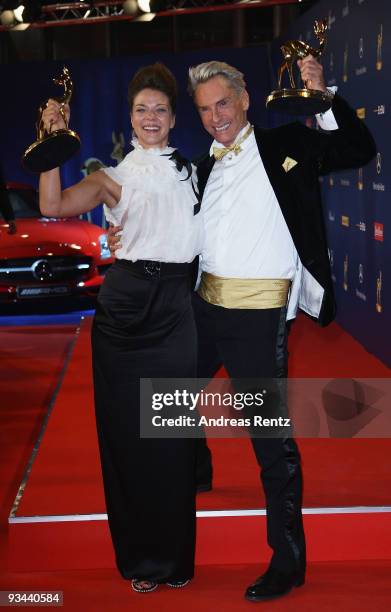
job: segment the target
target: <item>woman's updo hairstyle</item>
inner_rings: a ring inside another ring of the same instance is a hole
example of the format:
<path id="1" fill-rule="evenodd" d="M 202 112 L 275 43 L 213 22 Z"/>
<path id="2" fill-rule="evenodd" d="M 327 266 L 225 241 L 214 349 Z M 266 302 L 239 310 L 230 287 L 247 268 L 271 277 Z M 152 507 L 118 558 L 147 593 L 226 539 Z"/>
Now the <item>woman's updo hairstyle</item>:
<path id="1" fill-rule="evenodd" d="M 128 100 L 131 112 L 133 108 L 134 99 L 139 92 L 147 88 L 159 91 L 163 93 L 168 97 L 172 113 L 175 115 L 176 111 L 177 88 L 176 79 L 170 70 L 160 62 L 143 67 L 138 70 L 130 82 L 128 88 Z"/>

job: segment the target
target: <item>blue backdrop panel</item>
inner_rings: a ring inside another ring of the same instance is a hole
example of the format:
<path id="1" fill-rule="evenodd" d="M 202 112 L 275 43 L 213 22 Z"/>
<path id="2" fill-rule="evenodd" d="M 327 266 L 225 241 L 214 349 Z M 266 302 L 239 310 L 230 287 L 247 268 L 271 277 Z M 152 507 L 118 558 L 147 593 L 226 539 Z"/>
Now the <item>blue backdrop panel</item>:
<path id="1" fill-rule="evenodd" d="M 164 62 L 173 72 L 178 80 L 179 94 L 176 126 L 171 137 L 171 144 L 178 147 L 186 155 L 191 157 L 199 155 L 209 146 L 210 138 L 202 128 L 191 98 L 186 92 L 188 66 L 213 59 L 223 60 L 233 64 L 245 73 L 252 100 L 251 121 L 264 124 L 266 120 L 265 99 L 270 88 L 267 47 L 258 47 L 254 49 L 225 49 L 178 54 L 169 53 L 91 61 L 80 60 L 67 62 L 74 84 L 74 94 L 72 100 L 71 127 L 77 131 L 82 141 L 81 151 L 62 168 L 64 187 L 82 178 L 81 169 L 88 158 L 97 158 L 107 165 L 117 164 L 110 156 L 113 149 L 112 132 L 124 134 L 127 144 L 130 139 L 130 127 L 127 88 L 129 80 L 139 67 L 158 61 Z M 63 63 L 39 63 L 0 66 L 1 83 L 5 84 L 0 101 L 0 111 L 5 119 L 3 126 L 0 153 L 5 175 L 8 180 L 36 183 L 37 178 L 23 170 L 20 163 L 22 152 L 36 138 L 34 129 L 37 108 L 48 96 L 62 95 L 63 89 L 53 85 L 51 79 L 60 73 Z M 99 210 L 95 215 L 96 220 L 100 215 Z M 126 144 L 126 152 L 130 149 Z"/>
<path id="2" fill-rule="evenodd" d="M 391 251 L 389 231 L 391 224 L 391 208 L 388 201 L 391 184 L 390 172 L 391 150 L 390 131 L 391 89 L 387 82 L 390 77 L 391 55 L 391 3 L 387 0 L 322 0 L 295 23 L 289 36 L 303 40 L 316 47 L 317 43 L 312 27 L 315 19 L 327 18 L 330 30 L 323 61 L 327 85 L 337 85 L 339 93 L 348 100 L 366 122 L 374 135 L 378 149 L 377 158 L 363 169 L 334 174 L 323 179 L 325 212 L 332 267 L 338 306 L 337 321 L 367 348 L 391 366 L 391 288 L 390 271 Z M 275 74 L 282 57 L 276 42 L 272 54 Z"/>

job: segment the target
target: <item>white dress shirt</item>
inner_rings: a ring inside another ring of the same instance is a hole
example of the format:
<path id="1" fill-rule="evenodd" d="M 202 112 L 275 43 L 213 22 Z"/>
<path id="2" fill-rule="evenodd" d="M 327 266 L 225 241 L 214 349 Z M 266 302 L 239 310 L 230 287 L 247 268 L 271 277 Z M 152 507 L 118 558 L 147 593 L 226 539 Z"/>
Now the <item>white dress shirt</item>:
<path id="1" fill-rule="evenodd" d="M 180 173 L 175 167 L 175 163 L 166 156 L 171 154 L 175 149 L 167 147 L 163 150 L 153 148 L 143 149 L 135 139 L 132 143 L 135 147 L 118 166 L 101 169 L 122 187 L 121 198 L 114 208 L 104 207 L 104 211 L 107 221 L 123 227 L 121 238 L 121 248 L 116 251 L 116 258 L 134 261 L 142 259 L 176 263 L 191 262 L 201 251 L 203 237 L 202 212 L 194 215 L 194 205 L 198 203 L 192 187 L 195 182 L 196 172 L 186 181 L 187 171 L 184 167 Z"/>
<path id="2" fill-rule="evenodd" d="M 202 254 L 202 270 L 218 276 L 237 278 L 293 278 L 297 265 L 297 252 L 261 159 L 253 131 L 240 146 L 242 150 L 239 154 L 229 153 L 220 161 L 215 162 L 204 192 L 202 206 L 205 222 L 205 239 Z M 247 124 L 236 137 L 238 141 L 248 128 Z M 219 143 L 214 141 L 212 145 L 218 147 Z"/>
<path id="3" fill-rule="evenodd" d="M 240 146 L 242 150 L 237 156 L 234 152 L 225 155 L 220 161 L 216 161 L 207 182 L 202 203 L 202 209 L 204 214 L 205 236 L 201 261 L 201 270 L 215 275 L 231 278 L 265 279 L 269 278 L 288 279 L 292 281 L 287 318 L 293 318 L 296 314 L 300 291 L 305 301 L 306 285 L 317 288 L 318 298 L 316 304 L 299 303 L 305 310 L 315 316 L 320 308 L 324 290 L 311 275 L 306 274 L 305 279 L 302 278 L 302 265 L 261 158 L 253 131 Z M 316 118 L 323 129 L 338 129 L 332 110 Z M 237 136 L 236 141 L 240 139 L 249 127 L 248 123 Z M 222 147 L 220 143 L 213 141 L 210 151 L 211 155 L 214 147 Z"/>

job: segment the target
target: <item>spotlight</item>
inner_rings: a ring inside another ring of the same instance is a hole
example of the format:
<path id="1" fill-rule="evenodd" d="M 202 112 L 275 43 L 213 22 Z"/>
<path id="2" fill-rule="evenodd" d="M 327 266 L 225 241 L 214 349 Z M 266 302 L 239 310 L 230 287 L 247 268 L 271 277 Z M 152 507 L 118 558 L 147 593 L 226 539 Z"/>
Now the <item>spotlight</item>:
<path id="1" fill-rule="evenodd" d="M 16 8 L 15 8 L 13 12 L 16 20 L 17 21 L 20 23 L 24 22 L 23 21 L 23 14 L 25 9 L 24 5 L 20 5 Z"/>
<path id="2" fill-rule="evenodd" d="M 151 10 L 150 3 L 151 5 L 151 0 L 137 0 L 138 7 L 142 12 L 147 13 L 151 12 Z"/>
<path id="3" fill-rule="evenodd" d="M 14 11 L 8 9 L 1 12 L 0 18 L 1 24 L 6 27 L 11 27 L 15 22 L 15 18 Z"/>
<path id="4" fill-rule="evenodd" d="M 136 15 L 138 12 L 138 4 L 137 0 L 126 0 L 123 4 L 123 9 L 125 14 L 132 16 Z"/>
<path id="5" fill-rule="evenodd" d="M 24 10 L 24 5 L 20 4 L 20 0 L 9 0 L 2 5 L 4 9 L 0 16 L 0 20 L 2 25 L 8 27 L 12 27 L 23 22 L 22 14 Z"/>

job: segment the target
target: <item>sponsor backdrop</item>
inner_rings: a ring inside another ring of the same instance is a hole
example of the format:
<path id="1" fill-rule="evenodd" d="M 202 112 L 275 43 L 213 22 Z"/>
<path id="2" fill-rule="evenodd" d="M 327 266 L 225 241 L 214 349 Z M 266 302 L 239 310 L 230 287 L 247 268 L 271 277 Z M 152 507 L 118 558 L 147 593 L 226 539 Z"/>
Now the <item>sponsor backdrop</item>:
<path id="1" fill-rule="evenodd" d="M 341 94 L 357 109 L 357 113 L 366 120 L 375 137 L 378 147 L 377 158 L 365 168 L 324 177 L 323 182 L 326 224 L 329 237 L 330 256 L 338 304 L 338 322 L 370 350 L 391 366 L 390 332 L 391 326 L 391 289 L 389 269 L 385 261 L 391 261 L 388 229 L 391 225 L 391 208 L 386 206 L 387 192 L 391 190 L 389 167 L 391 152 L 389 121 L 391 89 L 385 85 L 391 62 L 391 9 L 389 0 L 321 0 L 315 7 L 296 22 L 289 36 L 317 45 L 312 29 L 314 19 L 327 17 L 330 29 L 327 48 L 323 60 L 328 85 L 337 85 Z M 276 123 L 281 118 L 266 113 L 264 105 L 265 97 L 275 85 L 277 69 L 282 57 L 276 42 L 269 53 L 266 47 L 202 51 L 180 54 L 160 54 L 103 60 L 67 62 L 75 85 L 71 125 L 82 137 L 81 153 L 65 165 L 62 172 L 64 187 L 79 179 L 82 175 L 102 165 L 114 165 L 129 148 L 130 133 L 126 93 L 128 80 L 138 67 L 161 59 L 172 69 L 178 80 L 180 92 L 176 127 L 171 142 L 189 156 L 196 156 L 208 147 L 209 137 L 201 128 L 191 100 L 186 93 L 187 66 L 211 59 L 222 59 L 235 65 L 245 73 L 252 102 L 250 120 L 262 125 Z M 51 84 L 51 79 L 60 73 L 63 63 L 49 62 L 0 66 L 2 89 L 0 108 L 3 119 L 0 154 L 7 180 L 35 183 L 36 179 L 24 171 L 20 165 L 21 152 L 34 140 L 34 125 L 37 107 L 48 95 L 58 95 L 63 92 Z M 97 209 L 89 216 L 95 223 L 102 223 L 101 211 Z"/>
<path id="2" fill-rule="evenodd" d="M 82 173 L 88 172 L 102 165 L 115 165 L 123 152 L 129 152 L 130 130 L 129 109 L 127 101 L 127 88 L 129 80 L 139 67 L 158 61 L 164 62 L 174 73 L 178 81 L 179 91 L 176 126 L 173 131 L 170 144 L 180 149 L 183 154 L 192 157 L 200 155 L 207 149 L 210 138 L 202 128 L 191 98 L 187 93 L 187 71 L 189 66 L 213 59 L 220 59 L 235 65 L 245 73 L 248 86 L 253 95 L 251 121 L 265 125 L 268 119 L 264 101 L 271 86 L 267 45 L 250 49 L 228 49 L 210 50 L 178 54 L 170 53 L 158 53 L 149 55 L 113 58 L 108 60 L 74 60 L 64 63 L 69 67 L 74 86 L 70 127 L 78 132 L 82 142 L 81 152 L 63 166 L 62 170 L 63 184 L 67 186 L 82 178 Z M 0 77 L 3 85 L 0 100 L 0 110 L 3 121 L 0 143 L 0 154 L 6 180 L 36 183 L 36 177 L 23 170 L 20 163 L 22 152 L 35 138 L 34 126 L 39 105 L 50 96 L 62 95 L 64 89 L 52 84 L 52 78 L 59 75 L 64 64 L 59 62 L 41 62 L 0 66 Z M 91 215 L 95 222 L 101 223 L 101 210 L 97 210 Z M 147 35 L 148 26 L 146 22 L 145 27 Z"/>
<path id="3" fill-rule="evenodd" d="M 357 111 L 358 116 L 364 119 L 374 135 L 378 150 L 376 158 L 364 168 L 323 177 L 322 183 L 326 224 L 328 234 L 330 258 L 338 305 L 337 321 L 368 349 L 391 366 L 391 297 L 390 274 L 391 250 L 390 242 L 391 212 L 389 197 L 391 190 L 390 162 L 391 156 L 390 125 L 391 89 L 387 82 L 390 77 L 391 55 L 391 8 L 389 0 L 322 0 L 296 21 L 289 37 L 301 39 L 314 47 L 318 46 L 313 30 L 313 20 L 327 18 L 329 26 L 328 42 L 322 61 L 328 85 L 337 85 L 339 91 Z M 276 43 L 273 47 L 273 62 L 276 69 L 282 56 Z"/>

